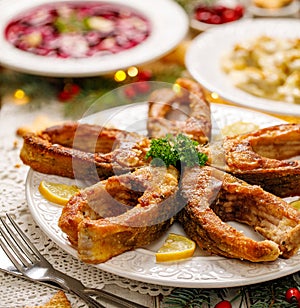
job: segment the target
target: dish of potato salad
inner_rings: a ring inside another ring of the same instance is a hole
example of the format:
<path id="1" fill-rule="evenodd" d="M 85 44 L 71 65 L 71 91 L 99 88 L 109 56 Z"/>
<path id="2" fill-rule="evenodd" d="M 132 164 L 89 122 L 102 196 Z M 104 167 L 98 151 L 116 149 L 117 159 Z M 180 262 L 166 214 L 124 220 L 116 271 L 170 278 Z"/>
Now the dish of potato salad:
<path id="1" fill-rule="evenodd" d="M 230 78 L 235 86 L 256 96 L 299 104 L 300 102 L 300 38 L 279 38 L 262 35 L 251 40 L 236 44 L 230 52 L 224 56 L 221 62 L 222 69 Z"/>
<path id="2" fill-rule="evenodd" d="M 269 19 L 262 18 L 252 20 L 248 19 L 229 24 L 217 29 L 213 29 L 201 34 L 194 39 L 187 51 L 186 58 L 186 64 L 190 74 L 208 90 L 214 92 L 222 98 L 230 102 L 264 111 L 280 114 L 300 116 L 300 36 L 295 29 L 300 26 L 300 20 L 280 19 L 281 18 Z"/>

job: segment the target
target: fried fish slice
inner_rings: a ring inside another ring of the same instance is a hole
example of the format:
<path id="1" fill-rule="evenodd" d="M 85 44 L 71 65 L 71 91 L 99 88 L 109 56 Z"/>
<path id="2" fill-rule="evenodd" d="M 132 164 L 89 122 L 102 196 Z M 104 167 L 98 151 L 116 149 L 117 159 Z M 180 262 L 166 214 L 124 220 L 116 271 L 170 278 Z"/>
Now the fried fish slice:
<path id="1" fill-rule="evenodd" d="M 73 245 L 77 246 L 78 253 L 81 260 L 88 263 L 100 263 L 129 250 L 149 244 L 164 233 L 173 222 L 181 204 L 177 202 L 178 184 L 178 171 L 172 167 L 167 168 L 146 166 L 138 169 L 134 172 L 112 177 L 87 188 L 70 199 L 69 203 L 63 209 L 59 222 L 59 226 L 67 235 Z"/>
<path id="2" fill-rule="evenodd" d="M 179 133 L 185 133 L 191 138 L 202 144 L 206 143 L 209 141 L 211 134 L 211 116 L 209 103 L 205 98 L 202 87 L 196 82 L 186 78 L 180 78 L 176 80 L 175 85 L 180 87 L 175 90 L 168 88 L 164 88 L 156 90 L 149 96 L 149 104 L 147 126 L 149 136 L 156 138 L 161 138 L 169 134 L 177 135 Z"/>
<path id="3" fill-rule="evenodd" d="M 187 204 L 179 215 L 179 219 L 187 234 L 201 247 L 212 253 L 227 257 L 248 260 L 254 262 L 271 261 L 275 260 L 280 256 L 288 258 L 294 255 L 300 247 L 300 213 L 282 199 L 265 191 L 258 186 L 249 184 L 217 169 L 208 166 L 204 167 L 195 167 L 184 171 L 181 187 L 181 193 Z M 235 221 L 247 224 L 262 235 L 266 239 L 262 241 L 256 241 L 246 236 L 241 232 L 226 223 L 228 221 Z"/>
<path id="4" fill-rule="evenodd" d="M 92 183 L 102 180 L 117 173 L 118 174 L 130 171 L 147 163 L 145 159 L 146 152 L 149 145 L 149 141 L 146 137 L 133 133 L 111 128 L 106 128 L 98 125 L 80 124 L 76 122 L 70 122 L 57 126 L 51 127 L 39 133 L 29 133 L 23 136 L 24 140 L 20 155 L 21 160 L 27 165 L 38 172 L 83 180 L 86 180 Z"/>
<path id="5" fill-rule="evenodd" d="M 280 124 L 255 131 L 247 134 L 230 137 L 225 137 L 222 145 L 223 149 L 210 152 L 213 154 L 224 150 L 224 165 L 220 168 L 251 184 L 259 185 L 268 191 L 280 197 L 295 196 L 300 195 L 300 124 Z"/>
<path id="6" fill-rule="evenodd" d="M 127 136 L 128 132 L 119 129 L 113 128 L 107 128 L 103 126 L 98 125 L 94 125 L 70 121 L 71 122 L 66 122 L 60 125 L 51 126 L 42 131 L 40 135 L 45 139 L 49 140 L 52 144 L 59 144 L 66 147 L 71 148 L 75 148 L 86 152 L 103 153 L 110 153 L 115 146 L 119 139 L 123 139 Z"/>

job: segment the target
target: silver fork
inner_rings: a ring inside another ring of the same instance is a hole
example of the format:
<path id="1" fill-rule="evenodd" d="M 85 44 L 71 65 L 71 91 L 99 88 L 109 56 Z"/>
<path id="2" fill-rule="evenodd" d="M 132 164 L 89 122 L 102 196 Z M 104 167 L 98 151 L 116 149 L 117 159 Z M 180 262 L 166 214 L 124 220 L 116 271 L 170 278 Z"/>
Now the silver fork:
<path id="1" fill-rule="evenodd" d="M 5 217 L 0 217 L 2 225 L 0 227 L 0 245 L 11 261 L 21 274 L 29 278 L 41 282 L 53 282 L 59 285 L 63 289 L 74 293 L 82 299 L 92 308 L 104 308 L 104 306 L 94 299 L 91 295 L 97 295 L 103 299 L 118 305 L 118 307 L 137 308 L 144 308 L 146 307 L 116 296 L 103 290 L 85 287 L 80 281 L 57 270 L 47 261 L 30 241 L 11 216 L 7 214 L 7 217 L 10 223 L 7 223 Z"/>

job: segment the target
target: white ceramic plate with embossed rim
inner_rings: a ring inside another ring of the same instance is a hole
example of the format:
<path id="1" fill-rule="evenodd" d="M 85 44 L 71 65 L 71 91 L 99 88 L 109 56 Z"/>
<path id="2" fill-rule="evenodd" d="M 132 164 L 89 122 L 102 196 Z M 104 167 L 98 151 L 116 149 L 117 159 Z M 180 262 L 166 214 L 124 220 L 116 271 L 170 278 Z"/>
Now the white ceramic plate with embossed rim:
<path id="1" fill-rule="evenodd" d="M 62 59 L 36 55 L 32 53 L 20 50 L 16 48 L 6 40 L 4 31 L 9 22 L 16 16 L 22 13 L 44 4 L 59 2 L 83 2 L 80 0 L 34 0 L 30 1 L 22 0 L 15 2 L 7 0 L 0 1 L 0 64 L 15 70 L 37 75 L 59 77 L 83 77 L 100 75 L 114 72 L 114 71 L 132 66 L 146 63 L 156 59 L 166 54 L 176 47 L 186 35 L 189 27 L 189 20 L 185 11 L 175 1 L 169 0 L 154 0 L 150 1 L 128 0 L 89 0 L 89 2 L 106 2 L 118 5 L 123 5 L 128 7 L 144 16 L 149 20 L 151 28 L 151 32 L 148 38 L 138 45 L 130 49 L 111 55 L 100 56 L 77 59 Z"/>
<path id="2" fill-rule="evenodd" d="M 126 278 L 148 283 L 176 287 L 196 287 L 205 288 L 232 287 L 253 284 L 278 278 L 299 271 L 300 252 L 288 260 L 282 259 L 273 262 L 255 263 L 215 256 L 204 255 L 198 252 L 191 258 L 184 261 L 168 263 L 155 263 L 155 253 L 165 239 L 167 233 L 151 245 L 121 254 L 104 263 L 95 266 L 106 271 Z M 41 174 L 30 169 L 26 181 L 26 197 L 30 211 L 39 227 L 59 246 L 65 251 L 78 258 L 76 249 L 70 245 L 66 235 L 61 231 L 57 224 L 62 208 L 44 199 L 39 192 L 38 186 L 41 181 L 45 180 L 69 184 L 74 184 L 73 180 L 56 176 Z M 133 123 L 138 123 L 139 131 L 146 131 L 147 104 L 135 104 L 131 106 L 113 108 L 88 117 L 86 122 L 93 124 L 109 119 L 109 124 L 122 129 L 133 127 Z M 258 112 L 236 107 L 218 104 L 211 104 L 213 123 L 218 129 L 237 121 L 256 123 L 261 127 L 265 127 L 282 123 L 282 120 Z M 168 232 L 184 234 L 180 225 L 174 224 Z M 256 235 L 248 228 L 235 223 L 235 226 L 250 236 Z"/>
<path id="3" fill-rule="evenodd" d="M 230 52 L 234 45 L 262 35 L 268 35 L 272 37 L 290 38 L 300 37 L 300 21 L 296 19 L 282 19 L 278 18 L 272 19 L 260 18 L 262 19 L 245 19 L 239 21 L 206 31 L 195 38 L 190 45 L 187 51 L 185 61 L 188 70 L 192 76 L 208 90 L 217 93 L 223 98 L 228 101 L 236 104 L 275 114 L 300 116 L 300 105 L 257 97 L 235 87 L 228 76 L 222 71 L 220 63 L 222 57 L 225 53 Z"/>
<path id="4" fill-rule="evenodd" d="M 263 8 L 259 7 L 254 4 L 250 4 L 248 8 L 248 11 L 255 16 L 260 17 L 290 17 L 295 16 L 298 12 L 300 7 L 300 3 L 296 0 L 294 0 L 289 4 L 285 6 L 278 8 L 271 9 L 269 8 Z"/>

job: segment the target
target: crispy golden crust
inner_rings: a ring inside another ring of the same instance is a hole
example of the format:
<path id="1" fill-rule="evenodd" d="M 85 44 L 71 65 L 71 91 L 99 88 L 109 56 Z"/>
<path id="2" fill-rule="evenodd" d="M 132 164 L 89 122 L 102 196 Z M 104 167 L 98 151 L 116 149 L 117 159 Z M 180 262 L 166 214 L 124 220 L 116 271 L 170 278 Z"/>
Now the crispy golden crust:
<path id="1" fill-rule="evenodd" d="M 111 159 L 110 154 L 98 155 L 97 160 L 94 154 L 80 151 L 72 148 L 69 148 L 52 143 L 45 139 L 41 136 L 33 134 L 28 134 L 24 136 L 24 142 L 21 150 L 20 157 L 24 164 L 28 165 L 36 171 L 47 174 L 52 174 L 65 177 L 75 178 L 75 171 L 77 179 L 87 179 L 90 181 L 95 182 L 102 178 L 113 174 L 112 171 Z M 74 166 L 78 167 L 74 172 Z"/>
<path id="2" fill-rule="evenodd" d="M 178 176 L 178 171 L 174 168 L 153 167 L 147 166 L 130 173 L 112 177 L 91 187 L 87 188 L 72 198 L 63 210 L 59 222 L 59 226 L 68 236 L 71 242 L 77 246 L 79 257 L 87 263 L 100 263 L 131 249 L 149 244 L 160 236 L 173 223 L 173 218 L 179 210 L 177 206 Z"/>
<path id="3" fill-rule="evenodd" d="M 74 122 L 52 127 L 45 130 L 38 134 L 32 133 L 28 133 L 23 137 L 24 141 L 20 154 L 20 157 L 24 164 L 28 165 L 33 169 L 39 172 L 47 174 L 54 174 L 60 176 L 72 178 L 83 179 L 93 183 L 104 179 L 117 173 L 124 173 L 146 164 L 145 155 L 149 143 L 148 139 L 137 134 L 127 132 L 115 129 L 110 129 L 95 125 L 81 124 Z"/>
<path id="4" fill-rule="evenodd" d="M 300 151 L 300 124 L 283 124 L 261 129 L 244 135 L 224 138 L 223 147 L 225 158 L 225 165 L 223 170 L 228 172 L 242 179 L 251 184 L 259 185 L 266 190 L 275 194 L 281 197 L 300 195 L 300 163 L 299 159 Z"/>
<path id="5" fill-rule="evenodd" d="M 270 261 L 277 259 L 280 255 L 286 258 L 290 257 L 296 253 L 300 246 L 300 213 L 283 200 L 265 191 L 258 186 L 250 185 L 226 173 L 207 166 L 202 168 L 196 167 L 185 171 L 182 179 L 181 192 L 187 204 L 180 214 L 179 219 L 188 235 L 197 242 L 199 246 L 213 253 L 227 257 L 248 260 L 253 262 Z M 225 223 L 227 221 L 238 221 L 249 225 L 266 238 L 266 240 L 257 242 Z"/>
<path id="6" fill-rule="evenodd" d="M 66 295 L 63 291 L 59 290 L 48 302 L 43 305 L 35 306 L 26 306 L 23 308 L 72 308 L 71 304 Z"/>
<path id="7" fill-rule="evenodd" d="M 161 208 L 156 205 L 152 204 L 147 208 L 135 208 L 128 213 L 119 216 L 117 220 L 111 218 L 103 219 L 97 221 L 87 219 L 82 221 L 79 227 L 78 232 L 79 239 L 78 242 L 78 253 L 81 260 L 88 263 L 101 263 L 106 261 L 113 257 L 130 250 L 147 245 L 160 237 L 171 226 L 173 219 L 171 218 L 152 224 L 152 218 L 162 214 L 161 210 L 164 211 L 164 207 L 168 204 L 162 204 Z M 140 225 L 130 225 L 131 219 L 139 219 L 138 216 L 143 216 L 143 220 Z M 170 208 L 171 204 L 167 207 Z"/>
<path id="8" fill-rule="evenodd" d="M 191 80 L 184 78 L 180 78 L 176 80 L 176 84 L 181 88 L 180 92 L 165 88 L 156 90 L 150 95 L 149 102 L 149 107 L 147 125 L 149 136 L 156 138 L 165 137 L 167 133 L 174 134 L 183 133 L 202 144 L 207 143 L 211 134 L 211 122 L 210 105 L 206 100 L 201 86 L 197 83 Z"/>
<path id="9" fill-rule="evenodd" d="M 60 125 L 51 126 L 42 131 L 40 134 L 43 138 L 54 144 L 59 144 L 66 147 L 70 148 L 74 148 L 85 152 L 98 153 L 107 153 L 111 152 L 117 145 L 118 140 L 123 139 L 129 134 L 124 131 L 118 129 L 112 128 L 107 128 L 103 126 L 98 125 L 82 124 L 78 122 L 67 122 Z"/>

